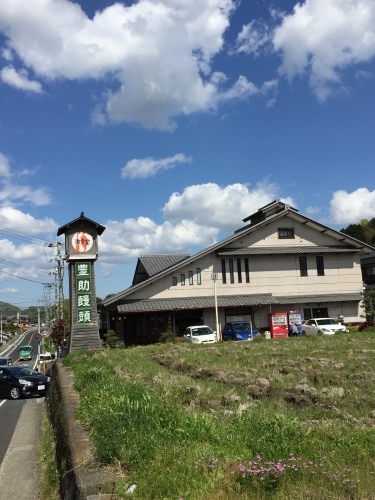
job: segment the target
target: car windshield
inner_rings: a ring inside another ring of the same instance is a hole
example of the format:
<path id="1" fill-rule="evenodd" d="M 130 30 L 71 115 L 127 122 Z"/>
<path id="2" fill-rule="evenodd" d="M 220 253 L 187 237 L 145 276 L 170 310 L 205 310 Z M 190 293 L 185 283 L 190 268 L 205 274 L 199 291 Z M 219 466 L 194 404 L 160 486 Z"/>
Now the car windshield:
<path id="1" fill-rule="evenodd" d="M 319 320 L 318 318 L 317 323 L 319 325 L 338 325 L 340 324 L 336 321 L 332 319 L 323 319 Z"/>
<path id="2" fill-rule="evenodd" d="M 241 332 L 245 331 L 249 331 L 250 329 L 250 324 L 247 322 L 242 322 L 238 323 L 234 323 L 233 326 L 234 331 Z"/>
<path id="3" fill-rule="evenodd" d="M 11 373 L 18 377 L 21 376 L 39 375 L 39 372 L 36 371 L 29 367 L 25 366 L 16 366 L 18 367 L 13 367 L 8 369 L 12 372 Z"/>
<path id="4" fill-rule="evenodd" d="M 214 332 L 208 327 L 203 327 L 201 328 L 196 328 L 192 329 L 192 334 L 193 336 L 197 336 L 211 334 Z"/>
<path id="5" fill-rule="evenodd" d="M 23 346 L 19 347 L 18 351 L 21 352 L 26 352 L 31 351 L 33 350 L 32 346 Z"/>

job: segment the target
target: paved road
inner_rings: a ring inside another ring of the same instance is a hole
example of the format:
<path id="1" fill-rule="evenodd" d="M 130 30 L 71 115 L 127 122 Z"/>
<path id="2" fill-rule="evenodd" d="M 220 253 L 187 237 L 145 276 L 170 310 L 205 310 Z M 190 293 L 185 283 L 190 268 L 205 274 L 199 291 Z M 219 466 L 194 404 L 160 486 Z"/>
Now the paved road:
<path id="1" fill-rule="evenodd" d="M 2 462 L 12 437 L 20 415 L 22 408 L 26 402 L 22 400 L 16 401 L 11 401 L 6 399 L 0 401 L 0 465 Z"/>
<path id="2" fill-rule="evenodd" d="M 40 436 L 44 402 L 44 398 L 36 398 L 23 401 L 22 410 L 6 453 L 0 467 L 0 500 L 37 500 L 40 482 L 40 473 L 38 459 L 38 452 L 37 447 Z"/>
<path id="3" fill-rule="evenodd" d="M 39 476 L 37 453 L 37 444 L 41 430 L 41 426 L 44 398 L 28 398 L 15 401 L 7 399 L 0 399 L 0 500 L 34 500 L 38 498 Z M 20 337 L 18 344 L 32 342 L 37 346 L 34 332 L 28 332 L 25 337 Z M 3 350 L 0 355 L 11 355 L 15 364 L 18 359 L 17 347 Z M 33 366 L 35 359 L 23 363 Z"/>

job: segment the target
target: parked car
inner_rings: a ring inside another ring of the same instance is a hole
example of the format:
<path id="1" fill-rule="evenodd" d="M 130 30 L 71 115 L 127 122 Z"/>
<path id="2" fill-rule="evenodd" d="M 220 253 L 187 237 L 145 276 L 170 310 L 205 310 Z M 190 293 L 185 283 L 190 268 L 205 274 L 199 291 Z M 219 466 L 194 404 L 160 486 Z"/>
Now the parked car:
<path id="1" fill-rule="evenodd" d="M 374 327 L 375 325 L 375 321 L 373 320 L 366 320 L 366 321 L 362 323 L 358 326 L 358 330 L 361 331 L 369 327 Z"/>
<path id="2" fill-rule="evenodd" d="M 18 399 L 22 396 L 35 395 L 43 396 L 46 394 L 50 381 L 50 377 L 40 373 L 27 366 L 2 366 L 0 369 L 0 394 L 5 397 L 8 397 L 12 399 Z"/>
<path id="3" fill-rule="evenodd" d="M 212 330 L 209 326 L 205 325 L 198 325 L 196 326 L 190 326 L 186 328 L 183 338 L 183 343 L 192 343 L 196 344 L 207 343 L 213 343 L 217 342 L 217 337 L 216 332 Z"/>
<path id="4" fill-rule="evenodd" d="M 12 357 L 8 356 L 4 357 L 0 357 L 0 366 L 9 366 L 13 364 L 13 360 Z"/>
<path id="5" fill-rule="evenodd" d="M 247 341 L 252 340 L 259 335 L 259 330 L 248 321 L 233 321 L 225 324 L 222 330 L 222 335 L 223 341 Z"/>
<path id="6" fill-rule="evenodd" d="M 316 318 L 307 320 L 302 323 L 302 335 L 315 335 L 319 334 L 332 335 L 339 331 L 344 332 L 350 332 L 346 326 L 331 318 Z"/>

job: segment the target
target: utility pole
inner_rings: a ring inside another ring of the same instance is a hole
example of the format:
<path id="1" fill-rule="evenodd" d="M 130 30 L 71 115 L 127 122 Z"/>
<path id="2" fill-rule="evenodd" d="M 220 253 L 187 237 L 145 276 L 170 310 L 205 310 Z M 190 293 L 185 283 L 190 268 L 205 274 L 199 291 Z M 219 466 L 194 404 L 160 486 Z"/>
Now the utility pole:
<path id="1" fill-rule="evenodd" d="M 54 260 L 58 263 L 53 274 L 54 274 L 56 279 L 56 296 L 57 318 L 60 319 L 64 319 L 64 313 L 63 309 L 64 303 L 63 280 L 64 276 L 64 259 L 61 254 L 61 248 L 63 244 L 60 242 L 52 243 L 48 244 L 48 248 L 56 248 L 56 256 Z"/>

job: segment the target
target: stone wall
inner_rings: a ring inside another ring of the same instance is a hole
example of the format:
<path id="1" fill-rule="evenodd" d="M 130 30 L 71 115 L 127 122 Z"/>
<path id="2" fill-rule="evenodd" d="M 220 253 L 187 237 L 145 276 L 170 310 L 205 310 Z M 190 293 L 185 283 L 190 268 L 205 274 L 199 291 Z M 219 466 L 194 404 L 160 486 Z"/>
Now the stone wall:
<path id="1" fill-rule="evenodd" d="M 82 425 L 75 417 L 79 403 L 79 394 L 73 388 L 74 378 L 73 373 L 62 365 L 59 359 L 53 365 L 51 371 L 51 384 L 46 398 L 47 410 L 50 421 L 55 433 L 57 465 L 60 477 L 60 499 L 65 500 L 87 500 L 97 498 L 111 498 L 101 492 L 110 491 L 114 477 L 109 470 L 96 466 L 92 454 L 92 443 L 88 434 Z"/>

